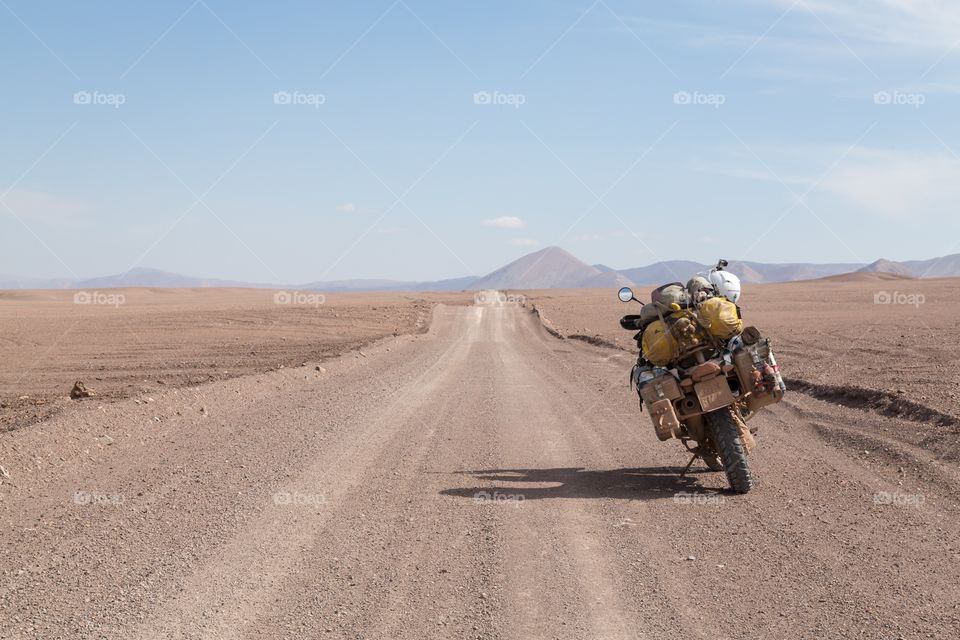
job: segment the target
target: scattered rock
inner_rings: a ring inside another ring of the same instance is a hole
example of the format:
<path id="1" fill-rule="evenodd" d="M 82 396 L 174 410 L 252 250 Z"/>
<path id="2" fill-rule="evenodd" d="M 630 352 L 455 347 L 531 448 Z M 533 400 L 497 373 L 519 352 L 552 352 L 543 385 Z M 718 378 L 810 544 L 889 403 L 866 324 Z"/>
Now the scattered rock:
<path id="1" fill-rule="evenodd" d="M 70 392 L 70 399 L 76 399 L 92 397 L 95 395 L 93 391 L 87 389 L 82 381 L 76 381 Z"/>
<path id="2" fill-rule="evenodd" d="M 325 373 L 326 371 L 326 369 L 324 367 L 317 365 L 315 368 L 316 371 L 321 373 Z"/>
<path id="3" fill-rule="evenodd" d="M 690 555 L 685 559 L 688 561 L 694 561 L 696 560 L 696 556 Z"/>

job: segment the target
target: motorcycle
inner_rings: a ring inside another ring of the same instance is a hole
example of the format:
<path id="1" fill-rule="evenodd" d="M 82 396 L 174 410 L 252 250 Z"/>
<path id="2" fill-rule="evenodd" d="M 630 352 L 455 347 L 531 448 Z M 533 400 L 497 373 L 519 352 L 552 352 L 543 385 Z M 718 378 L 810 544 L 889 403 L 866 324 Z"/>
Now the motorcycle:
<path id="1" fill-rule="evenodd" d="M 625 303 L 635 301 L 645 306 L 640 315 L 626 315 L 621 320 L 622 329 L 639 331 L 634 337 L 640 349 L 638 360 L 631 373 L 631 385 L 639 394 L 641 411 L 646 407 L 660 441 L 677 438 L 693 456 L 680 475 L 686 474 L 696 460 L 701 459 L 711 471 L 724 471 L 731 487 L 737 493 L 746 493 L 754 487 L 754 479 L 747 455 L 756 447 L 755 432 L 747 424 L 761 410 L 782 400 L 787 389 L 768 339 L 752 326 L 745 327 L 727 340 L 711 336 L 710 325 L 698 314 L 697 303 L 692 301 L 687 307 L 654 301 L 646 305 L 638 300 L 628 286 L 619 290 L 619 299 Z M 645 351 L 650 345 L 643 338 L 658 318 L 661 322 L 656 329 L 668 333 L 674 350 L 667 366 L 656 366 L 647 359 Z"/>

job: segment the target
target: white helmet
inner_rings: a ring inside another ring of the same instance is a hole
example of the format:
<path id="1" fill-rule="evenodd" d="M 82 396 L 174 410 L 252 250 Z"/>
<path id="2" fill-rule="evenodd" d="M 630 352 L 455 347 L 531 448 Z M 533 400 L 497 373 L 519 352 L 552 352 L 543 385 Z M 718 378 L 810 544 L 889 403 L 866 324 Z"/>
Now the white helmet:
<path id="1" fill-rule="evenodd" d="M 741 295 L 741 284 L 739 278 L 735 275 L 718 267 L 710 271 L 708 275 L 708 279 L 713 286 L 717 294 L 726 298 L 737 305 Z"/>

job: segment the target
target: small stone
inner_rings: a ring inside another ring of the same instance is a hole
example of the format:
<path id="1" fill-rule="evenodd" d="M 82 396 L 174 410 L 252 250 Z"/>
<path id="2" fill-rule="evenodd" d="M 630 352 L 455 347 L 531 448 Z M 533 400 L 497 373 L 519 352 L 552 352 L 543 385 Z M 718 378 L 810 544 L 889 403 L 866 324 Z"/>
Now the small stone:
<path id="1" fill-rule="evenodd" d="M 87 389 L 82 381 L 76 381 L 73 387 L 70 392 L 70 399 L 77 399 L 91 397 L 95 395 L 91 390 Z"/>
<path id="2" fill-rule="evenodd" d="M 696 560 L 696 556 L 690 555 L 685 559 L 688 561 L 694 561 Z"/>

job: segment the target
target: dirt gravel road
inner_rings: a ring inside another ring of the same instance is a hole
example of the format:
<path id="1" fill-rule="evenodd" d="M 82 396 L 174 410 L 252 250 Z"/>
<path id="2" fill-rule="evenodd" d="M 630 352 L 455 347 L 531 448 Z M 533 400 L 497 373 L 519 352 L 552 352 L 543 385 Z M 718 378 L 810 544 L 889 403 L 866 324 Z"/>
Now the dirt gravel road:
<path id="1" fill-rule="evenodd" d="M 920 425 L 795 394 L 762 417 L 754 462 L 759 488 L 744 497 L 728 494 L 722 474 L 699 471 L 681 479 L 676 472 L 687 461 L 678 442 L 660 443 L 627 386 L 630 354 L 549 336 L 527 308 L 494 305 L 483 307 L 437 307 L 429 334 L 391 338 L 328 363 L 224 380 L 101 405 L 91 400 L 40 424 L 5 434 L 0 442 L 3 539 L 0 561 L 0 638 L 23 638 L 514 638 L 519 639 L 960 638 L 960 563 L 957 465 L 896 436 L 901 429 L 940 429 L 954 443 L 956 427 Z"/>

